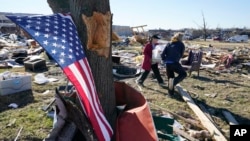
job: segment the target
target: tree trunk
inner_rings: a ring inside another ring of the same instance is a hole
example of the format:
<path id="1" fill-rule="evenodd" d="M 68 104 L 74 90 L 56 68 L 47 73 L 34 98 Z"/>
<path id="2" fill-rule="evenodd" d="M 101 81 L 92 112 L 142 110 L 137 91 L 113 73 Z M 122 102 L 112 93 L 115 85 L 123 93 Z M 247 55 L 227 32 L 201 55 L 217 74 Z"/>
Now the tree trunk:
<path id="1" fill-rule="evenodd" d="M 107 12 L 110 12 L 109 0 L 53 0 L 46 0 L 54 13 L 65 13 L 70 12 L 73 19 L 76 25 L 78 31 L 79 37 L 82 43 L 83 49 L 85 52 L 92 71 L 92 72 L 96 86 L 97 92 L 106 117 L 114 131 L 115 131 L 116 110 L 115 105 L 116 104 L 115 97 L 113 79 L 112 69 L 111 50 L 111 45 L 110 43 L 108 58 L 100 56 L 95 52 L 87 49 L 87 40 L 88 40 L 86 24 L 82 19 L 82 14 L 90 18 L 93 14 L 93 12 L 98 12 L 104 14 Z M 109 24 L 112 26 L 112 23 Z M 111 40 L 108 42 L 111 43 Z M 112 18 L 111 20 L 110 22 L 112 22 Z M 110 32 L 111 34 L 111 29 Z M 112 38 L 107 38 L 110 39 Z"/>

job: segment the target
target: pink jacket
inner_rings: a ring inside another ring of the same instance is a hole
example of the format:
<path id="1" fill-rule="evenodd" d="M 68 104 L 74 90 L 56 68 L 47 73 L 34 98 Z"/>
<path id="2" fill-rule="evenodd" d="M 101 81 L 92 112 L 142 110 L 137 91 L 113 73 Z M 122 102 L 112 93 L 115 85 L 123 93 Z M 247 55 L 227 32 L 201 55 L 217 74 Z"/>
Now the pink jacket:
<path id="1" fill-rule="evenodd" d="M 145 46 L 143 51 L 144 57 L 142 64 L 142 69 L 149 71 L 151 70 L 151 66 L 152 56 L 152 52 L 153 48 L 151 47 L 153 47 L 151 43 L 149 41 Z"/>

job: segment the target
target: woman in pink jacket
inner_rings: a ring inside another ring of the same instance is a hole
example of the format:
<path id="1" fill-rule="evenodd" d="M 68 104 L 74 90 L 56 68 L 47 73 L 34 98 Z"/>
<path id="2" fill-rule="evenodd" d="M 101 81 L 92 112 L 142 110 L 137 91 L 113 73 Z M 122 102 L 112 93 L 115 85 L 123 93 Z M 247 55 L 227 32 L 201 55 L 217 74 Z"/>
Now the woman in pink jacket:
<path id="1" fill-rule="evenodd" d="M 158 39 L 160 39 L 161 38 L 157 35 L 154 35 L 150 38 L 149 42 L 145 45 L 143 53 L 144 55 L 144 57 L 141 68 L 142 67 L 143 71 L 144 70 L 136 81 L 137 84 L 141 86 L 145 86 L 143 84 L 145 80 L 150 72 L 151 68 L 157 80 L 159 85 L 162 86 L 164 85 L 163 80 L 160 74 L 158 67 L 158 63 L 152 63 L 152 51 L 156 46 L 158 43 Z"/>

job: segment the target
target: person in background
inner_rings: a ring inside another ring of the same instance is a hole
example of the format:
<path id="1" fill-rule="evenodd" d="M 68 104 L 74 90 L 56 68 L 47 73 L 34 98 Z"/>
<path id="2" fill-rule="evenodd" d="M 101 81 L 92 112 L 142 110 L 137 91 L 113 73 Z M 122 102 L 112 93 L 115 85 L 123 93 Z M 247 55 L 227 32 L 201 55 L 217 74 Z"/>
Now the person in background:
<path id="1" fill-rule="evenodd" d="M 145 86 L 143 84 L 151 70 L 151 68 L 153 72 L 156 79 L 157 79 L 158 83 L 160 86 L 164 86 L 164 83 L 159 71 L 158 64 L 159 63 L 153 63 L 152 60 L 152 52 L 154 48 L 158 45 L 158 40 L 160 39 L 159 35 L 156 34 L 149 38 L 149 42 L 144 46 L 143 51 L 144 57 L 141 68 L 142 67 L 143 71 L 144 70 L 136 81 L 137 84 L 141 86 Z"/>
<path id="2" fill-rule="evenodd" d="M 163 51 L 161 55 L 161 57 L 163 61 L 166 65 L 166 71 L 169 82 L 168 85 L 169 89 L 168 91 L 170 96 L 172 96 L 174 93 L 174 86 L 181 82 L 186 76 L 187 78 L 187 74 L 185 70 L 181 65 L 179 61 L 183 57 L 185 49 L 185 46 L 182 41 L 183 35 L 183 34 L 178 32 L 171 38 L 171 42 L 167 44 Z M 175 77 L 175 73 L 179 74 L 177 75 L 179 76 Z"/>

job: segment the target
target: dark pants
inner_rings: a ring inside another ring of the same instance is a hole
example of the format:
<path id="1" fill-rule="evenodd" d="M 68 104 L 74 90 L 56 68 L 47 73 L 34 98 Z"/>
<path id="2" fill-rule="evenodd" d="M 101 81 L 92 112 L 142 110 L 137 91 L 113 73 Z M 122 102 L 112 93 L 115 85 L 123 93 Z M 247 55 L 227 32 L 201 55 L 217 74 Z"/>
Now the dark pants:
<path id="1" fill-rule="evenodd" d="M 185 70 L 181 65 L 180 63 L 176 62 L 174 63 L 167 63 L 166 68 L 167 75 L 168 79 L 173 78 L 174 78 L 174 83 L 173 81 L 174 86 L 181 82 L 186 76 L 187 78 L 187 74 Z M 175 73 L 179 74 L 177 75 L 179 76 L 175 77 Z"/>
<path id="2" fill-rule="evenodd" d="M 156 79 L 157 79 L 158 83 L 163 83 L 163 80 L 161 76 L 158 68 L 158 64 L 152 64 L 151 67 L 152 70 Z M 139 83 L 143 83 L 147 77 L 150 72 L 150 71 L 145 70 L 143 73 L 142 71 L 142 73 L 138 79 L 138 81 Z"/>

